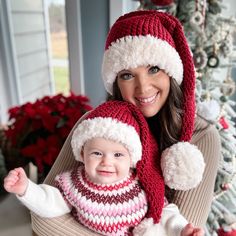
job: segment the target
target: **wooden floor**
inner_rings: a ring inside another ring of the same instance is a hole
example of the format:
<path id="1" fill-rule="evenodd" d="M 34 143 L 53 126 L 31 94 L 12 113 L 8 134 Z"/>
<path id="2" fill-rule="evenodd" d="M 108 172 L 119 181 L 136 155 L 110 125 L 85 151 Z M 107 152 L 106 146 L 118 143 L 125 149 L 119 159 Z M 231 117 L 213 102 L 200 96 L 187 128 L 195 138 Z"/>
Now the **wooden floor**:
<path id="1" fill-rule="evenodd" d="M 0 195 L 0 235 L 3 236 L 15 236 L 13 235 L 22 236 L 32 236 L 32 233 L 30 221 L 30 214 L 28 210 L 21 204 L 13 194 L 3 194 L 5 195 Z"/>

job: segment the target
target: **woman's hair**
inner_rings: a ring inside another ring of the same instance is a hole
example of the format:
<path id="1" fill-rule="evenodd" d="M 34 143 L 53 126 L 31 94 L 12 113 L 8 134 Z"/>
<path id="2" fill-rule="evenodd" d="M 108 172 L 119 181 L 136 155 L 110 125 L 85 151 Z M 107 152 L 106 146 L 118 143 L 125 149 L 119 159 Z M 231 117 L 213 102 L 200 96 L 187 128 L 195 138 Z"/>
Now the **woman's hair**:
<path id="1" fill-rule="evenodd" d="M 182 102 L 183 104 L 183 94 L 181 88 L 174 79 L 170 78 L 170 91 L 166 102 L 159 112 L 153 117 L 147 119 L 150 129 L 157 140 L 160 153 L 166 148 L 179 141 L 181 133 L 183 108 Z M 113 95 L 108 95 L 106 100 L 123 100 L 121 93 L 118 86 L 117 79 L 116 79 L 113 85 Z"/>

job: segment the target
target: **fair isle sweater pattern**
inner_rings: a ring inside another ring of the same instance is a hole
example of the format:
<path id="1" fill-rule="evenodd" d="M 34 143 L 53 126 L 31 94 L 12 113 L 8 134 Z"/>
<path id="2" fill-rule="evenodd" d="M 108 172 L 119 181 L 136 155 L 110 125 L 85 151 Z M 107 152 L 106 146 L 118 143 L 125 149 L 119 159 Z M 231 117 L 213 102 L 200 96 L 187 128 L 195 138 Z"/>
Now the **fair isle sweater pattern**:
<path id="1" fill-rule="evenodd" d="M 63 196 L 65 200 L 72 208 L 71 212 L 77 221 L 94 231 L 104 235 L 115 236 L 130 235 L 133 228 L 140 223 L 147 213 L 147 201 L 145 193 L 141 188 L 135 173 L 131 172 L 129 176 L 123 180 L 113 184 L 96 184 L 91 182 L 88 178 L 83 165 L 71 171 L 65 172 L 56 177 L 56 184 Z"/>

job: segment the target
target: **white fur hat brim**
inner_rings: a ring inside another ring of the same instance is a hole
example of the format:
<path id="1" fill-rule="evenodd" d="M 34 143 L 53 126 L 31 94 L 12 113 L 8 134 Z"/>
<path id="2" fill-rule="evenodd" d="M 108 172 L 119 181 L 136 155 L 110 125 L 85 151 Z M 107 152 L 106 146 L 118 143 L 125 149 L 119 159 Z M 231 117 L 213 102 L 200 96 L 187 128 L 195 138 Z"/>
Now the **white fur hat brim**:
<path id="1" fill-rule="evenodd" d="M 176 49 L 164 40 L 155 37 L 150 35 L 143 36 L 127 36 L 119 39 L 113 43 L 111 45 L 104 53 L 102 69 L 102 74 L 104 82 L 105 87 L 108 93 L 112 94 L 112 87 L 115 80 L 117 76 L 117 73 L 125 69 L 135 68 L 139 66 L 157 66 L 165 71 L 168 75 L 176 80 L 178 84 L 181 84 L 183 77 L 183 64 L 181 59 Z"/>
<path id="2" fill-rule="evenodd" d="M 132 162 L 132 167 L 136 167 L 137 161 L 141 160 L 142 154 L 142 145 L 138 134 L 134 127 L 125 123 L 119 121 L 119 120 L 109 117 L 97 117 L 95 118 L 89 119 L 82 121 L 74 131 L 71 142 L 73 152 L 76 160 L 82 162 L 81 153 L 82 147 L 84 146 L 85 142 L 93 138 L 103 138 L 114 141 L 114 142 L 118 142 L 122 144 L 126 147 L 130 154 Z"/>
<path id="3" fill-rule="evenodd" d="M 201 182 L 204 171 L 205 165 L 203 156 L 199 149 L 194 145 L 187 142 L 180 142 L 175 144 L 163 151 L 161 159 L 161 166 L 166 186 L 167 184 L 171 189 L 180 190 L 188 190 L 197 186 Z"/>

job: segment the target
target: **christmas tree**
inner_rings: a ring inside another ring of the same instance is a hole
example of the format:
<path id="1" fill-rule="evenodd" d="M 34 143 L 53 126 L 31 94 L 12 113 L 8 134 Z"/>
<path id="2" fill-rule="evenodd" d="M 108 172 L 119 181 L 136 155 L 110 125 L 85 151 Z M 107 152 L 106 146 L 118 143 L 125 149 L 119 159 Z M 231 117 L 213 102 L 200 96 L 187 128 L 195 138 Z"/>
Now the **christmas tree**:
<path id="1" fill-rule="evenodd" d="M 206 235 L 236 236 L 236 129 L 235 121 L 236 113 L 233 108 L 236 104 L 230 97 L 235 93 L 235 82 L 233 81 L 231 72 L 233 65 L 234 54 L 233 45 L 233 36 L 235 33 L 236 20 L 231 17 L 227 18 L 222 16 L 222 11 L 226 6 L 219 0 L 156 0 L 139 0 L 140 4 L 139 9 L 155 9 L 161 11 L 166 11 L 174 15 L 181 21 L 192 52 L 196 71 L 197 82 L 196 87 L 196 92 L 197 112 L 202 117 L 215 125 L 219 132 L 221 138 L 222 150 L 222 155 L 215 185 L 215 191 L 210 213 L 205 228 Z"/>

